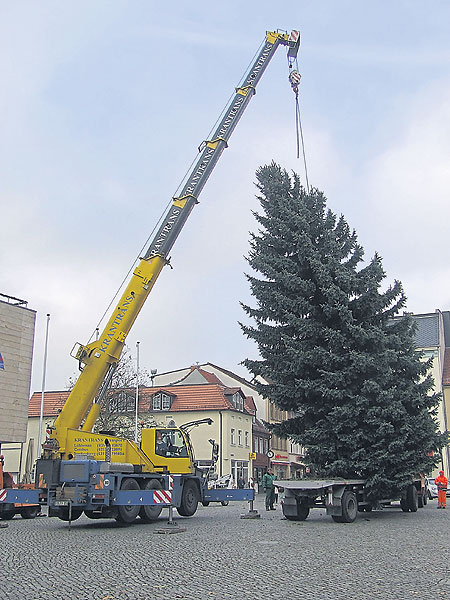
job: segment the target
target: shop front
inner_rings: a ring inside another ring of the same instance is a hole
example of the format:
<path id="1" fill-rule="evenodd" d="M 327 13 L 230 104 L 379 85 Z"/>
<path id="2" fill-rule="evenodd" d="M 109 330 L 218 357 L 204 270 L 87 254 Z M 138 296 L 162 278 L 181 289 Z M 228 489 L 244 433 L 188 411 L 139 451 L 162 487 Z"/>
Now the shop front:
<path id="1" fill-rule="evenodd" d="M 290 475 L 289 469 L 290 463 L 288 454 L 280 453 L 275 453 L 274 457 L 271 460 L 271 465 L 273 469 L 275 475 L 278 480 L 285 479 L 289 479 Z"/>
<path id="2" fill-rule="evenodd" d="M 290 473 L 291 471 L 290 478 L 293 479 L 303 479 L 305 475 L 305 465 L 294 462 L 290 462 Z"/>
<path id="3" fill-rule="evenodd" d="M 305 476 L 305 466 L 303 462 L 304 457 L 300 455 L 294 455 L 290 454 L 290 479 L 303 479 Z"/>

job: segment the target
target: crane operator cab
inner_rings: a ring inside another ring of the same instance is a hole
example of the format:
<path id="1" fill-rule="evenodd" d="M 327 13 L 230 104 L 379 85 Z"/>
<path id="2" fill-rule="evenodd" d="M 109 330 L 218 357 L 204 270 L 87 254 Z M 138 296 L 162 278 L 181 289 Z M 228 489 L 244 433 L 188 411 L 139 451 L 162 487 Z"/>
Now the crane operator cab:
<path id="1" fill-rule="evenodd" d="M 155 454 L 160 456 L 171 457 L 182 457 L 186 458 L 188 454 L 185 442 L 181 435 L 181 431 L 171 430 L 156 430 L 155 443 Z"/>
<path id="2" fill-rule="evenodd" d="M 187 434 L 180 429 L 174 428 L 152 428 L 142 430 L 142 441 L 141 448 L 154 464 L 156 468 L 163 467 L 172 473 L 194 473 L 194 459 L 191 445 Z"/>

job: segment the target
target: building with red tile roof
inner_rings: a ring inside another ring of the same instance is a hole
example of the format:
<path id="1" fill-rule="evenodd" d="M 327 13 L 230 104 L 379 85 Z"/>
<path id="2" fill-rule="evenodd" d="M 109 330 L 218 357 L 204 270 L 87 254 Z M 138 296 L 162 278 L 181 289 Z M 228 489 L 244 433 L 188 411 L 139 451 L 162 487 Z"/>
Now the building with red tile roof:
<path id="1" fill-rule="evenodd" d="M 49 391 L 44 393 L 43 416 L 46 417 L 56 418 L 63 406 L 69 394 L 69 391 Z M 36 392 L 32 394 L 29 403 L 29 409 L 28 414 L 29 418 L 40 417 L 42 394 L 41 392 Z"/>
<path id="2" fill-rule="evenodd" d="M 210 363 L 201 364 L 182 369 L 157 375 L 153 379 L 159 385 L 166 383 L 173 385 L 211 381 L 219 381 L 222 385 L 231 387 L 236 386 L 244 392 L 246 398 L 250 398 L 255 411 L 255 417 L 259 418 L 261 429 L 256 428 L 254 419 L 252 435 L 253 439 L 252 468 L 253 477 L 257 482 L 261 479 L 268 466 L 272 466 L 279 479 L 299 476 L 304 469 L 303 459 L 304 449 L 297 444 L 293 444 L 289 441 L 270 434 L 261 421 L 276 422 L 287 418 L 288 413 L 277 408 L 266 398 L 260 396 L 253 383 L 240 376 L 235 374 L 231 371 Z"/>
<path id="3" fill-rule="evenodd" d="M 210 418 L 213 424 L 196 427 L 190 433 L 196 457 L 200 465 L 206 467 L 211 463 L 212 447 L 208 440 L 213 439 L 219 444 L 219 460 L 216 468 L 218 475 L 233 474 L 235 481 L 241 473 L 247 482 L 252 474 L 249 470 L 252 448 L 252 428 L 256 410 L 255 403 L 251 397 L 247 397 L 239 386 L 226 386 L 213 374 L 193 369 L 191 377 L 184 377 L 172 385 L 145 387 L 139 388 L 139 405 L 138 418 L 148 426 L 154 424 L 169 426 L 179 426 L 188 422 Z M 126 420 L 130 430 L 134 430 L 135 418 L 135 390 L 117 390 L 108 399 L 107 411 L 112 415 Z M 69 395 L 69 391 L 45 391 L 43 407 L 44 427 L 52 425 Z M 29 438 L 38 439 L 42 394 L 39 392 L 32 395 L 29 405 Z M 105 423 L 102 413 L 99 423 Z"/>

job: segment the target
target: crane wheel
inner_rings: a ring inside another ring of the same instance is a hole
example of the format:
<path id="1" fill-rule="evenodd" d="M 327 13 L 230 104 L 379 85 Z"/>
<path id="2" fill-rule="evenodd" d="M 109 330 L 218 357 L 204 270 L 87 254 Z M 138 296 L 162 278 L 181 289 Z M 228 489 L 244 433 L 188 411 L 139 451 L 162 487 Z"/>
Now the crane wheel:
<path id="1" fill-rule="evenodd" d="M 142 521 L 146 523 L 149 523 L 157 520 L 162 510 L 162 507 L 157 505 L 148 505 L 140 507 L 139 516 Z M 162 485 L 158 479 L 150 479 L 143 484 L 142 490 L 162 490 Z"/>
<path id="2" fill-rule="evenodd" d="M 117 507 L 118 511 L 117 515 L 115 518 L 116 521 L 123 524 L 130 524 L 134 522 L 139 513 L 141 507 L 132 505 L 122 505 Z M 123 480 L 121 486 L 120 490 L 140 490 L 140 487 L 137 481 L 133 478 L 128 478 Z"/>
<path id="3" fill-rule="evenodd" d="M 30 506 L 32 507 L 27 507 L 22 509 L 20 514 L 23 519 L 33 519 L 37 517 L 40 512 L 40 506 Z"/>
<path id="4" fill-rule="evenodd" d="M 59 509 L 59 514 L 57 515 L 59 519 L 65 521 L 65 522 L 78 520 L 77 519 L 82 515 L 83 511 L 84 510 L 76 508 L 72 508 L 71 514 L 69 516 L 69 509 L 64 507 Z"/>
<path id="5" fill-rule="evenodd" d="M 183 488 L 181 504 L 177 509 L 178 513 L 182 516 L 190 517 L 196 512 L 198 504 L 200 497 L 198 488 L 194 480 L 189 479 L 185 481 Z"/>

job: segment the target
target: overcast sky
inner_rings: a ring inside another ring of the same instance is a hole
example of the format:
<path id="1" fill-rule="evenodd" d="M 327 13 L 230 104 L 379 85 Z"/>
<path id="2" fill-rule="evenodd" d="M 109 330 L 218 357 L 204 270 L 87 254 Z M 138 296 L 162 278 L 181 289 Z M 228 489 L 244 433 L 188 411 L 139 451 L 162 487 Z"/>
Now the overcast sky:
<path id="1" fill-rule="evenodd" d="M 0 292 L 26 300 L 37 313 L 32 392 L 41 390 L 46 314 L 51 313 L 46 390 L 64 389 L 78 365 L 69 355 L 75 342 L 86 343 L 196 155 L 197 146 L 205 139 L 268 31 L 300 29 L 301 112 L 310 184 L 324 191 L 331 209 L 344 217 L 356 231 L 369 259 L 376 250 L 381 254 L 388 281 L 402 280 L 408 300 L 407 309 L 416 313 L 450 309 L 450 264 L 448 258 L 450 166 L 450 6 L 448 2 L 399 1 L 272 1 L 183 2 L 67 0 L 14 1 L 0 0 L 0 184 L 1 212 Z M 255 227 L 251 211 L 257 208 L 254 183 L 256 168 L 273 160 L 304 177 L 303 161 L 296 158 L 294 94 L 290 90 L 285 48 L 278 50 L 172 252 L 172 270 L 166 267 L 127 339 L 133 355 L 140 340 L 140 366 L 162 372 L 209 361 L 246 376 L 240 361 L 257 355 L 255 345 L 243 337 L 237 322 L 245 317 L 238 301 L 250 301 L 245 276 L 249 234 Z"/>

